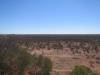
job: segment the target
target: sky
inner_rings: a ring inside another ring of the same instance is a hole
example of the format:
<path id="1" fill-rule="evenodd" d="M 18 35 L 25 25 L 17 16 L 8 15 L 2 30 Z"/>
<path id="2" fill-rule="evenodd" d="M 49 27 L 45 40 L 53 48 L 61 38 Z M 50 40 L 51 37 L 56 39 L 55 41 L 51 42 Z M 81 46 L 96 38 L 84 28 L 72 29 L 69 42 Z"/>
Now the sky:
<path id="1" fill-rule="evenodd" d="M 100 0 L 0 0 L 0 34 L 100 34 Z"/>

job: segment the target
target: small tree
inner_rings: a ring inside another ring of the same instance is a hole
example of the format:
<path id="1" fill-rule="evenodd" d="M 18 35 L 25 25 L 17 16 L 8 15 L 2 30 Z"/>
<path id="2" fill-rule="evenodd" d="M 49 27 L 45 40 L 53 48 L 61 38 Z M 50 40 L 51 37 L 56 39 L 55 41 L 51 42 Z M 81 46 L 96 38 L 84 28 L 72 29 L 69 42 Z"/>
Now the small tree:
<path id="1" fill-rule="evenodd" d="M 52 69 L 52 63 L 50 59 L 45 57 L 43 59 L 42 57 L 41 64 L 40 69 L 41 69 L 38 73 L 38 75 L 50 75 L 50 73 Z"/>

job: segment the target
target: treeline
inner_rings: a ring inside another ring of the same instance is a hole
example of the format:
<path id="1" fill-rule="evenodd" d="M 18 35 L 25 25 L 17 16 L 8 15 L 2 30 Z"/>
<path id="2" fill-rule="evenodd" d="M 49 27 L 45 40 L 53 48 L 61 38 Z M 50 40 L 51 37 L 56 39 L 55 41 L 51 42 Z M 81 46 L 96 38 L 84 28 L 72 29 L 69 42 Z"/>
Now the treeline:
<path id="1" fill-rule="evenodd" d="M 50 59 L 42 56 L 43 55 L 36 56 L 38 55 L 30 55 L 27 51 L 27 50 L 19 48 L 15 41 L 12 39 L 4 39 L 0 40 L 0 75 L 50 75 L 50 73 L 52 69 L 52 63 Z"/>
<path id="2" fill-rule="evenodd" d="M 51 40 L 40 38 L 42 39 L 37 39 L 36 41 L 36 38 L 32 37 L 28 38 L 28 36 L 26 37 L 21 37 L 20 35 L 18 36 L 13 37 L 15 36 L 2 36 L 0 39 L 0 43 L 4 43 L 3 39 L 4 40 L 9 39 L 10 40 L 15 42 L 17 46 L 24 48 L 26 48 L 30 50 L 34 50 L 34 49 L 38 50 L 43 49 L 49 50 L 53 49 L 56 50 L 54 49 L 59 50 L 63 50 L 65 48 L 70 48 L 70 49 L 73 54 L 79 54 L 83 53 L 86 54 L 93 53 L 97 54 L 95 53 L 100 53 L 100 39 L 98 38 L 92 39 L 94 38 L 88 39 L 80 39 L 82 38 L 78 39 L 64 39 L 66 40 L 60 39 L 58 40 L 54 39 L 56 40 L 51 39 Z M 47 37 L 46 35 L 45 37 Z M 13 42 L 12 43 L 13 46 Z"/>

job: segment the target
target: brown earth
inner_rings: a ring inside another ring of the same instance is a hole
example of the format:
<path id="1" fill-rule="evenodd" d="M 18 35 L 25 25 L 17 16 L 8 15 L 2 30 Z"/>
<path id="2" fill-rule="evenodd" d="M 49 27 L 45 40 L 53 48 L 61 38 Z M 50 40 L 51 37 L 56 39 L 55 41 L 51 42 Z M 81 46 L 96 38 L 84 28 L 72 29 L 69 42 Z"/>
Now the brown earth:
<path id="1" fill-rule="evenodd" d="M 34 53 L 41 54 L 46 57 L 48 57 L 52 60 L 53 64 L 53 68 L 51 74 L 54 75 L 69 75 L 69 74 L 76 65 L 84 65 L 88 67 L 89 67 L 94 71 L 100 72 L 100 64 L 98 64 L 96 63 L 96 59 L 91 58 L 87 58 L 84 54 L 79 54 L 73 55 L 70 51 L 70 50 L 65 51 L 65 50 L 60 51 L 52 50 L 34 50 L 33 54 Z"/>

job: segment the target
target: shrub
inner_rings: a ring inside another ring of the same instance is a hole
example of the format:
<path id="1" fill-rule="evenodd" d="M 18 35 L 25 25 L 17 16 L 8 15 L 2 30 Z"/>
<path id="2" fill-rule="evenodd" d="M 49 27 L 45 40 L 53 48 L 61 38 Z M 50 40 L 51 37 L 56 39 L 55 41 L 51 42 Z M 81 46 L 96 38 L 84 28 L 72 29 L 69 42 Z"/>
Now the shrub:
<path id="1" fill-rule="evenodd" d="M 85 66 L 81 65 L 79 66 L 75 66 L 74 70 L 72 71 L 70 75 L 100 75 L 96 73 L 95 73 L 89 68 Z"/>

